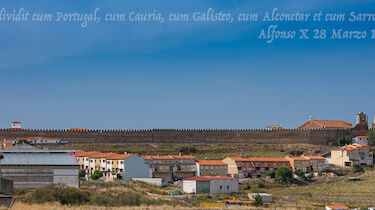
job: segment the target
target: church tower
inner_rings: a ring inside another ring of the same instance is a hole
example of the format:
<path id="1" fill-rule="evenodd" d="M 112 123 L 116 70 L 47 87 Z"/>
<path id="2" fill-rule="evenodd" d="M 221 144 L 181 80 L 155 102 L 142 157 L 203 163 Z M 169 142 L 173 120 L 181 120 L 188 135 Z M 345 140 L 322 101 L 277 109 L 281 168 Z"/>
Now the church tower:
<path id="1" fill-rule="evenodd" d="M 358 115 L 357 113 L 356 120 L 356 125 L 368 125 L 368 116 L 362 112 L 361 111 Z"/>

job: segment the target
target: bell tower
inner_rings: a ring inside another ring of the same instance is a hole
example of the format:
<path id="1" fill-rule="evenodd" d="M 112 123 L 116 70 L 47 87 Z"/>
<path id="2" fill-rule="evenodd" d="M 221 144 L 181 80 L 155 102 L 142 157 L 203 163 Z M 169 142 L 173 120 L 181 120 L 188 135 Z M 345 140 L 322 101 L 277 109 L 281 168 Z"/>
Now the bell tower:
<path id="1" fill-rule="evenodd" d="M 361 111 L 358 115 L 357 113 L 356 120 L 356 125 L 368 125 L 368 116 L 362 112 Z"/>

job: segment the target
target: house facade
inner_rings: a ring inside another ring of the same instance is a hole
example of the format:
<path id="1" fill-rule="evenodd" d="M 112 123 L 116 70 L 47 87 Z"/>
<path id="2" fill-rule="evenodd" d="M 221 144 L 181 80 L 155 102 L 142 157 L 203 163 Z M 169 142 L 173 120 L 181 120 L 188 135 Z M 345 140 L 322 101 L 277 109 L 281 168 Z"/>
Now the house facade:
<path id="1" fill-rule="evenodd" d="M 238 192 L 238 180 L 235 178 L 224 176 L 194 176 L 196 177 L 184 178 L 183 181 L 183 191 L 187 193 L 202 194 L 208 194 L 229 193 L 234 193 Z"/>
<path id="2" fill-rule="evenodd" d="M 284 158 L 262 157 L 250 157 L 246 158 L 242 157 L 228 157 L 222 160 L 224 163 L 228 164 L 228 173 L 231 177 L 238 178 L 250 178 L 265 177 L 267 172 L 275 172 L 278 168 L 282 167 L 286 167 L 292 169 L 289 160 Z"/>
<path id="3" fill-rule="evenodd" d="M 318 175 L 325 171 L 326 167 L 325 158 L 320 156 L 302 156 L 298 157 L 285 157 L 285 159 L 289 160 L 293 172 L 295 172 L 299 170 L 303 171 L 305 173 L 317 173 L 317 175 Z"/>
<path id="4" fill-rule="evenodd" d="M 196 165 L 197 171 L 196 176 L 228 176 L 228 165 L 222 161 L 220 160 L 198 160 L 196 161 Z"/>
<path id="5" fill-rule="evenodd" d="M 357 136 L 353 138 L 352 139 L 352 143 L 357 143 L 368 144 L 368 136 Z"/>
<path id="6" fill-rule="evenodd" d="M 90 171 L 90 157 L 94 155 L 101 153 L 99 152 L 90 152 L 76 151 L 75 154 L 78 163 L 80 167 L 80 171 L 84 173 L 84 174 L 88 174 Z"/>
<path id="7" fill-rule="evenodd" d="M 91 174 L 95 171 L 97 170 L 102 172 L 103 174 L 103 176 L 107 176 L 108 178 L 108 174 L 111 172 L 108 172 L 107 167 L 107 161 L 106 159 L 111 157 L 115 155 L 117 155 L 117 153 L 98 153 L 100 154 L 96 154 L 89 157 L 89 168 L 88 173 Z"/>
<path id="8" fill-rule="evenodd" d="M 354 165 L 354 164 L 363 165 L 372 165 L 373 163 L 373 153 L 369 151 L 369 148 L 367 144 L 357 143 L 355 143 L 350 145 L 346 145 L 342 147 L 331 149 L 331 154 L 330 163 L 337 166 L 344 167 L 350 167 Z"/>
<path id="9" fill-rule="evenodd" d="M 166 155 L 162 156 L 144 156 L 144 158 L 150 166 L 152 171 L 152 178 L 162 178 L 168 181 L 172 181 L 184 178 L 189 177 L 195 176 L 196 170 L 195 157 L 188 155 Z"/>

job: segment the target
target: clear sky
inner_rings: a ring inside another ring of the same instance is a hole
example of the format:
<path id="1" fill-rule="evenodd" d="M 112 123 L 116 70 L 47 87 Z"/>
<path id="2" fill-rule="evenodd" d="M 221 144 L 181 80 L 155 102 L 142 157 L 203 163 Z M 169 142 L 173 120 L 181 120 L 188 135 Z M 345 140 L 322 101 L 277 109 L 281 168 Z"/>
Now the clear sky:
<path id="1" fill-rule="evenodd" d="M 79 23 L 35 22 L 13 23 L 0 21 L 0 127 L 9 127 L 11 121 L 22 121 L 25 128 L 67 128 L 74 127 L 103 129 L 180 128 L 263 128 L 271 124 L 280 124 L 288 128 L 294 128 L 308 119 L 310 114 L 315 119 L 343 120 L 354 123 L 355 114 L 364 111 L 372 121 L 375 114 L 374 80 L 375 74 L 375 39 L 353 40 L 278 40 L 271 44 L 257 38 L 261 28 L 267 28 L 271 23 L 258 22 L 252 23 L 199 23 L 190 21 L 186 23 L 128 23 L 90 23 L 83 29 Z M 167 14 L 173 11 L 191 12 L 204 11 L 211 7 L 216 11 L 259 13 L 261 18 L 265 12 L 277 7 L 282 11 L 323 12 L 375 12 L 375 1 L 366 0 L 318 0 L 312 1 L 290 0 L 233 0 L 229 1 L 211 0 L 136 0 L 118 1 L 114 0 L 60 1 L 35 0 L 31 1 L 2 0 L 0 7 L 9 10 L 24 8 L 32 12 L 90 12 L 99 7 L 101 16 L 107 12 L 150 12 L 154 10 Z M 293 30 L 301 27 L 334 28 L 369 30 L 375 29 L 375 22 L 353 23 L 308 23 L 277 23 L 280 28 Z"/>

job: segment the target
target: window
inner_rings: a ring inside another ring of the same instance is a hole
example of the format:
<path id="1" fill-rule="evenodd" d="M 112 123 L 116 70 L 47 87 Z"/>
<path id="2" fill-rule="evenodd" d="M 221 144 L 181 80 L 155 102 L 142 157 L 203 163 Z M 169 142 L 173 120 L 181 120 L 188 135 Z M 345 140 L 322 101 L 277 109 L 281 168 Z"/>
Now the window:
<path id="1" fill-rule="evenodd" d="M 227 185 L 227 190 L 229 190 L 229 185 Z"/>
<path id="2" fill-rule="evenodd" d="M 222 188 L 221 184 L 219 188 L 222 189 Z"/>

